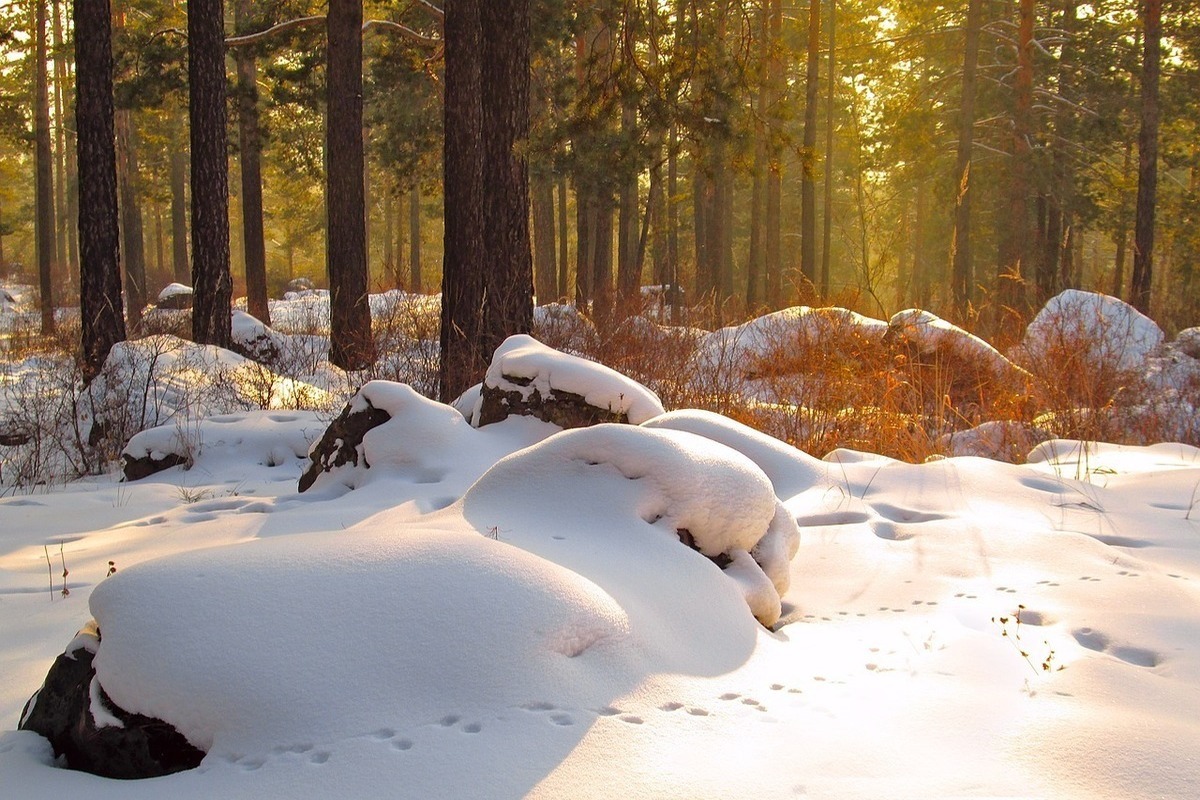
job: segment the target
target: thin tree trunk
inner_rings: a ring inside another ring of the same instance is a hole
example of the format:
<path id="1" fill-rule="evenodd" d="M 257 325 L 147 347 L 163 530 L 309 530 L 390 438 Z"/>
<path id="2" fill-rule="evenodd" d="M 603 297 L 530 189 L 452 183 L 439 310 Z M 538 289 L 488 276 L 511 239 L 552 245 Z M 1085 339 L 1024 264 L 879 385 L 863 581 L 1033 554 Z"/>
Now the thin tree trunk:
<path id="1" fill-rule="evenodd" d="M 67 201 L 66 151 L 67 147 L 66 126 L 65 122 L 66 114 L 64 95 L 65 73 L 60 0 L 53 0 L 50 7 L 52 23 L 54 54 L 54 94 L 53 98 L 55 123 L 54 129 L 55 163 L 55 202 L 57 226 L 57 249 L 56 266 L 58 270 L 57 281 L 61 287 L 71 283 L 75 262 L 69 253 L 68 230 L 75 224 L 68 218 Z"/>
<path id="2" fill-rule="evenodd" d="M 827 90 L 826 140 L 825 144 L 824 171 L 823 237 L 820 283 L 822 297 L 829 297 L 831 281 L 833 192 L 834 127 L 836 87 L 835 39 L 837 4 L 836 0 L 829 0 Z"/>
<path id="3" fill-rule="evenodd" d="M 594 208 L 595 200 L 589 189 L 577 178 L 575 183 L 576 197 L 576 286 L 575 301 L 577 309 L 582 312 L 586 312 L 591 297 L 592 231 L 595 213 Z"/>
<path id="4" fill-rule="evenodd" d="M 821 11 L 820 0 L 809 0 L 809 17 L 807 47 L 807 62 L 803 143 L 803 165 L 801 207 L 801 270 L 805 279 L 814 287 L 818 286 L 816 251 L 815 171 L 817 132 L 817 106 Z"/>
<path id="5" fill-rule="evenodd" d="M 137 142 L 130 109 L 121 109 L 116 112 L 116 137 L 121 230 L 124 259 L 127 330 L 137 333 L 141 325 L 143 310 L 148 302 L 147 291 L 143 218 L 140 200 L 140 170 L 137 157 Z"/>
<path id="6" fill-rule="evenodd" d="M 767 80 L 765 76 L 758 87 L 756 116 L 759 121 L 755 128 L 751 197 L 750 204 L 749 238 L 747 258 L 747 278 L 745 298 L 747 311 L 751 313 L 760 305 L 760 285 L 763 268 L 763 211 L 768 151 L 767 139 L 769 132 L 766 122 L 770 93 Z M 762 41 L 770 48 L 768 11 L 764 6 L 760 16 Z"/>
<path id="7" fill-rule="evenodd" d="M 155 243 L 155 253 L 156 261 L 155 266 L 156 280 L 165 273 L 165 240 L 162 209 L 160 204 L 156 203 L 154 207 Z"/>
<path id="8" fill-rule="evenodd" d="M 395 233 L 395 221 L 394 217 L 396 213 L 393 193 L 390 189 L 383 192 L 384 239 L 383 244 L 383 262 L 384 270 L 392 288 L 399 288 L 396 280 L 397 274 L 394 245 Z"/>
<path id="9" fill-rule="evenodd" d="M 72 8 L 75 29 L 76 93 L 75 107 L 79 172 L 80 209 L 79 228 L 81 264 L 80 286 L 81 330 L 84 377 L 89 381 L 99 373 L 111 348 L 126 337 L 122 308 L 115 155 L 111 35 L 111 14 L 108 0 L 75 0 Z"/>
<path id="10" fill-rule="evenodd" d="M 925 180 L 918 180 L 916 189 L 915 218 L 912 235 L 912 254 L 911 277 L 913 284 L 913 298 L 917 307 L 927 308 L 929 304 L 931 280 L 928 269 L 928 263 L 924 251 L 924 231 L 928 214 L 928 192 Z"/>
<path id="11" fill-rule="evenodd" d="M 565 300 L 568 296 L 568 269 L 569 257 L 568 246 L 567 195 L 567 183 L 566 176 L 561 176 L 557 184 L 557 215 L 558 245 L 559 249 L 558 258 L 557 293 L 558 298 Z"/>
<path id="12" fill-rule="evenodd" d="M 617 229 L 617 278 L 619 302 L 623 309 L 630 303 L 637 291 L 641 276 L 635 271 L 638 231 L 638 173 L 631 172 L 623 177 L 620 184 Z M 627 142 L 635 136 L 636 120 L 636 107 L 626 100 L 622 105 L 621 124 L 621 138 Z"/>
<path id="13" fill-rule="evenodd" d="M 271 322 L 268 302 L 262 191 L 261 156 L 262 146 L 259 119 L 256 61 L 250 48 L 234 48 L 238 83 L 237 101 L 241 184 L 241 200 L 244 266 L 247 291 L 247 311 L 268 326 Z M 251 10 L 250 0 L 238 0 L 235 4 L 235 29 L 239 35 L 249 33 L 248 20 Z"/>
<path id="14" fill-rule="evenodd" d="M 189 286 L 191 282 L 189 266 L 187 234 L 187 211 L 186 194 L 188 157 L 177 137 L 177 126 L 172 126 L 173 131 L 170 144 L 171 150 L 170 157 L 171 219 L 172 257 L 174 281 Z"/>
<path id="15" fill-rule="evenodd" d="M 365 369 L 374 358 L 368 290 L 365 216 L 362 75 L 362 0 L 331 0 L 327 17 L 327 122 L 326 129 L 328 246 L 326 260 L 330 289 L 330 361 L 345 370 Z"/>
<path id="16" fill-rule="evenodd" d="M 1130 215 L 1128 192 L 1122 191 L 1118 219 L 1118 225 L 1115 237 L 1116 250 L 1114 262 L 1114 272 L 1112 288 L 1112 295 L 1118 298 L 1127 298 L 1125 274 L 1126 254 L 1129 230 L 1128 222 Z M 1130 138 L 1125 144 L 1122 174 L 1122 186 L 1126 185 L 1132 165 L 1133 142 Z"/>
<path id="17" fill-rule="evenodd" d="M 35 153 L 35 208 L 36 249 L 39 279 L 41 322 L 41 333 L 48 336 L 55 328 L 54 313 L 53 276 L 56 241 L 54 215 L 53 177 L 47 67 L 47 13 L 46 0 L 36 0 L 35 15 L 35 80 L 34 103 Z"/>
<path id="18" fill-rule="evenodd" d="M 421 194 L 419 184 L 415 182 L 410 190 L 409 205 L 409 247 L 410 277 L 411 291 L 415 293 L 423 293 L 421 242 Z"/>
<path id="19" fill-rule="evenodd" d="M 1004 330 L 1013 334 L 1025 311 L 1025 277 L 1030 268 L 1030 252 L 1036 237 L 1030 225 L 1029 199 L 1032 170 L 1032 137 L 1034 0 L 1020 0 L 1018 8 L 1018 64 L 1015 76 L 1012 136 L 1008 174 L 1008 198 L 1007 225 L 1002 234 L 1000 263 L 997 278 L 998 315 L 996 319 L 997 332 Z"/>
<path id="20" fill-rule="evenodd" d="M 188 37 L 190 145 L 193 314 L 193 340 L 228 348 L 231 342 L 231 315 L 232 283 L 230 272 L 226 106 L 223 5 L 222 0 L 189 0 L 187 7 Z"/>
<path id="21" fill-rule="evenodd" d="M 782 281 L 782 158 L 781 138 L 782 110 L 785 86 L 782 33 L 782 0 L 768 0 L 768 39 L 769 45 L 768 82 L 771 87 L 768 118 L 771 127 L 769 133 L 769 168 L 766 185 L 764 217 L 764 270 L 766 274 L 766 298 L 770 308 L 778 308 L 783 304 Z"/>
<path id="22" fill-rule="evenodd" d="M 557 298 L 557 274 L 553 185 L 550 176 L 544 174 L 534 175 L 531 184 L 532 223 L 533 232 L 535 264 L 535 293 L 540 304 L 550 303 Z"/>
<path id="23" fill-rule="evenodd" d="M 977 69 L 980 32 L 982 25 L 983 0 L 969 0 L 965 39 L 955 180 L 956 192 L 954 227 L 951 248 L 951 279 L 956 314 L 960 320 L 965 320 L 974 295 L 974 280 L 971 241 L 971 170 L 975 117 Z"/>
<path id="24" fill-rule="evenodd" d="M 1144 0 L 1142 8 L 1144 35 L 1143 66 L 1141 80 L 1141 122 L 1138 152 L 1138 188 L 1136 206 L 1131 301 L 1135 308 L 1148 315 L 1151 308 L 1151 297 L 1158 165 L 1159 95 L 1162 26 L 1161 21 L 1161 0 Z"/>

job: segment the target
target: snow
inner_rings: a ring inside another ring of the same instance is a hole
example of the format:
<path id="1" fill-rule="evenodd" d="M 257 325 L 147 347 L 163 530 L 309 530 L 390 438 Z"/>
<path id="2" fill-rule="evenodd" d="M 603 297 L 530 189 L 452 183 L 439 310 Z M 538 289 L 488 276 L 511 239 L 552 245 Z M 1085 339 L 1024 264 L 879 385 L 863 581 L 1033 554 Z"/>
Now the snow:
<path id="1" fill-rule="evenodd" d="M 552 349 L 527 335 L 509 336 L 495 351 L 484 380 L 484 385 L 520 393 L 526 400 L 536 389 L 543 398 L 556 391 L 579 395 L 591 406 L 610 411 L 613 415 L 625 415 L 631 423 L 638 424 L 663 413 L 662 404 L 654 393 L 635 381 L 603 365 Z M 512 382 L 512 378 L 525 380 L 521 383 Z"/>
<path id="2" fill-rule="evenodd" d="M 193 295 L 193 288 L 177 282 L 172 282 L 165 286 L 158 294 L 158 302 L 162 302 L 172 297 L 182 295 Z"/>
<path id="3" fill-rule="evenodd" d="M 291 379 L 228 353 L 160 337 L 119 347 L 112 365 L 121 407 L 160 424 L 132 438 L 126 451 L 146 455 L 185 451 L 190 463 L 129 484 L 112 473 L 0 492 L 0 795 L 25 798 L 398 797 L 676 798 L 1189 797 L 1200 775 L 1200 449 L 1169 442 L 1138 446 L 1056 439 L 1029 445 L 1028 462 L 1017 466 L 964 454 L 1021 446 L 1018 431 L 1001 422 L 956 434 L 951 457 L 917 465 L 841 448 L 819 459 L 713 412 L 636 406 L 637 426 L 606 425 L 564 432 L 545 422 L 515 417 L 475 430 L 466 420 L 478 389 L 450 408 L 394 382 L 368 381 L 351 403 L 385 409 L 392 417 L 363 438 L 360 465 L 333 471 L 297 494 L 306 454 L 346 396 L 297 380 L 296 390 L 325 392 L 320 411 L 283 409 L 274 389 Z M 199 768 L 155 780 L 116 782 L 60 768 L 44 738 L 14 729 L 57 654 L 84 648 L 96 653 L 97 682 L 118 706 L 167 719 L 208 752 Z M 634 396 L 605 373 L 585 369 L 527 340 L 513 343 L 514 376 L 610 401 Z M 62 366 L 43 357 L 5 365 L 5 381 L 51 391 L 30 408 L 72 398 L 44 375 Z M 1147 353 L 1137 368 L 1190 378 L 1189 334 Z M 796 336 L 829 317 L 793 309 L 771 323 Z M 755 327 L 710 335 L 711 347 L 753 342 Z M 865 340 L 884 335 L 886 322 L 849 320 Z M 683 527 L 704 553 L 680 542 Z M 104 638 L 85 629 L 94 615 Z"/>
<path id="4" fill-rule="evenodd" d="M 1106 367 L 1123 372 L 1136 371 L 1165 338 L 1157 324 L 1131 306 L 1112 296 L 1076 290 L 1066 290 L 1048 301 L 1028 326 L 1022 345 L 1025 352 L 1035 362 L 1054 354 L 1056 350 L 1070 352 L 1081 351 L 1081 364 L 1094 368 Z"/>

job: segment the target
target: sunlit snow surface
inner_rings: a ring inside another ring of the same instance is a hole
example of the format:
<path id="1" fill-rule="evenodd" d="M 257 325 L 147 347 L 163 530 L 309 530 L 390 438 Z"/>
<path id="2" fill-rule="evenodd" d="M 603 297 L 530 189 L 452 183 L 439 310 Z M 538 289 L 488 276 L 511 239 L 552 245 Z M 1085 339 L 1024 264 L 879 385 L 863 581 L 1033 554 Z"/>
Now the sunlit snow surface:
<path id="1" fill-rule="evenodd" d="M 820 461 L 716 415 L 683 411 L 656 418 L 643 436 L 592 429 L 555 436 L 552 426 L 518 419 L 472 430 L 453 412 L 381 383 L 373 395 L 394 417 L 366 446 L 375 459 L 369 480 L 327 480 L 303 495 L 294 493 L 304 445 L 324 429 L 312 413 L 256 412 L 211 418 L 196 428 L 196 463 L 130 485 L 99 478 L 0 502 L 0 715 L 10 730 L 54 658 L 94 613 L 104 633 L 96 663 L 101 683 L 117 704 L 170 720 L 209 753 L 199 769 L 146 782 L 115 782 L 54 767 L 45 740 L 25 732 L 0 735 L 0 781 L 5 796 L 26 798 L 297 797 L 702 797 L 1190 796 L 1200 779 L 1200 451 L 1179 444 L 1140 448 L 1048 442 L 1022 467 L 963 457 L 917 466 L 843 449 Z M 735 538 L 771 522 L 772 489 L 801 529 L 776 630 L 757 625 L 737 584 L 672 533 L 679 519 Z M 705 482 L 721 475 L 744 490 L 727 496 Z M 61 560 L 71 572 L 62 598 Z"/>

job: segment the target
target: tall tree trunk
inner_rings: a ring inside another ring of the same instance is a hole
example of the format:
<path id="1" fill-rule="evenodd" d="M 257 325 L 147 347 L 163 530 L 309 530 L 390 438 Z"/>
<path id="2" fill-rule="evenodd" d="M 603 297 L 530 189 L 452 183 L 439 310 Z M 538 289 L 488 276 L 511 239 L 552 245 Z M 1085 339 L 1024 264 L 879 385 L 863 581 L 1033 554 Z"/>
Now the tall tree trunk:
<path id="1" fill-rule="evenodd" d="M 156 281 L 165 273 L 165 240 L 162 209 L 161 204 L 155 203 L 154 208 L 155 263 L 154 268 L 156 275 Z"/>
<path id="2" fill-rule="evenodd" d="M 483 263 L 483 196 L 479 146 L 482 121 L 481 93 L 482 87 L 480 0 L 452 0 L 445 5 L 444 29 L 445 63 L 444 88 L 444 249 L 441 316 L 439 390 L 442 401 L 450 402 L 483 376 L 489 355 L 482 349 Z"/>
<path id="3" fill-rule="evenodd" d="M 411 291 L 415 293 L 423 293 L 421 242 L 421 192 L 419 183 L 414 182 L 410 190 L 409 205 L 409 247 L 410 279 Z"/>
<path id="4" fill-rule="evenodd" d="M 557 293 L 558 298 L 565 300 L 568 296 L 568 265 L 569 261 L 568 242 L 567 197 L 567 181 L 565 176 L 560 176 L 557 185 L 557 215 L 558 245 L 559 249 L 558 258 Z"/>
<path id="5" fill-rule="evenodd" d="M 1115 254 L 1113 283 L 1111 290 L 1114 297 L 1121 298 L 1127 297 L 1125 276 L 1126 254 L 1128 239 L 1128 222 L 1130 215 L 1128 192 L 1122 190 L 1119 208 L 1118 225 L 1115 237 L 1116 250 Z M 1124 150 L 1124 156 L 1122 172 L 1122 186 L 1126 186 L 1132 165 L 1133 143 L 1131 139 L 1127 139 Z"/>
<path id="6" fill-rule="evenodd" d="M 120 203 L 120 222 L 124 257 L 127 330 L 135 332 L 140 328 L 143 310 L 148 301 L 147 294 L 143 221 L 140 200 L 140 171 L 137 158 L 137 143 L 130 109 L 121 109 L 116 112 L 116 141 L 118 160 L 118 187 Z"/>
<path id="7" fill-rule="evenodd" d="M 925 180 L 918 180 L 916 188 L 915 218 L 912 237 L 912 262 L 911 273 L 913 284 L 913 299 L 918 308 L 927 308 L 930 300 L 931 275 L 929 274 L 928 263 L 924 250 L 924 233 L 928 212 L 928 190 Z"/>
<path id="8" fill-rule="evenodd" d="M 1032 169 L 1033 52 L 1034 0 L 1020 0 L 1018 8 L 1018 64 L 1015 76 L 1012 135 L 1008 175 L 1008 227 L 1002 232 L 1000 266 L 997 278 L 997 295 L 1000 305 L 997 323 L 1005 330 L 1013 334 L 1025 311 L 1025 276 L 1029 268 L 1031 247 L 1036 238 L 1030 224 L 1029 200 Z"/>
<path id="9" fill-rule="evenodd" d="M 770 124 L 769 139 L 769 169 L 766 186 L 764 217 L 764 270 L 766 274 L 767 293 L 766 298 L 771 308 L 778 308 L 783 304 L 782 287 L 782 157 L 781 138 L 782 112 L 785 84 L 782 33 L 782 0 L 768 0 L 768 43 L 769 49 L 768 82 L 771 87 L 768 118 Z"/>
<path id="10" fill-rule="evenodd" d="M 809 12 L 807 46 L 807 61 L 803 143 L 803 164 L 801 208 L 801 271 L 807 282 L 814 287 L 818 287 L 816 256 L 816 232 L 815 177 L 817 130 L 817 108 L 821 10 L 820 0 L 809 0 Z"/>
<path id="11" fill-rule="evenodd" d="M 594 199 L 592 208 L 593 216 L 589 226 L 590 241 L 592 249 L 591 263 L 592 271 L 590 280 L 593 302 L 593 316 L 601 330 L 606 330 L 611 322 L 613 306 L 613 235 L 615 210 L 612 195 L 606 191 L 598 194 Z"/>
<path id="12" fill-rule="evenodd" d="M 41 320 L 41 331 L 44 336 L 52 333 L 55 327 L 54 314 L 53 275 L 56 241 L 55 231 L 51 140 L 47 66 L 47 13 L 46 0 L 36 0 L 35 15 L 35 80 L 34 103 L 35 153 L 35 214 L 36 246 L 39 280 Z"/>
<path id="13" fill-rule="evenodd" d="M 114 122 L 110 8 L 107 0 L 73 0 L 73 16 L 75 29 L 76 95 L 75 105 L 79 174 L 80 208 L 79 229 L 81 254 L 80 299 L 84 377 L 89 381 L 98 374 L 111 348 L 126 337 L 122 308 Z"/>
<path id="14" fill-rule="evenodd" d="M 331 0 L 327 17 L 327 47 L 326 204 L 328 227 L 326 262 L 330 288 L 330 361 L 345 370 L 362 370 L 374 359 L 368 291 L 365 222 L 362 72 L 362 0 Z"/>
<path id="15" fill-rule="evenodd" d="M 557 275 L 553 185 L 552 178 L 544 173 L 533 176 L 531 187 L 532 217 L 535 264 L 535 293 L 539 303 L 544 304 L 557 299 Z"/>
<path id="16" fill-rule="evenodd" d="M 591 299 L 592 229 L 594 225 L 595 207 L 595 196 L 578 176 L 575 182 L 576 198 L 576 282 L 575 303 L 578 311 L 585 312 Z"/>
<path id="17" fill-rule="evenodd" d="M 829 297 L 831 282 L 833 195 L 834 134 L 836 83 L 835 39 L 837 4 L 836 0 L 829 0 L 828 36 L 827 97 L 826 133 L 824 165 L 823 239 L 820 277 L 820 290 L 823 297 Z"/>
<path id="18" fill-rule="evenodd" d="M 769 127 L 766 122 L 770 97 L 767 75 L 758 86 L 756 116 L 758 122 L 755 128 L 750 207 L 749 236 L 747 259 L 747 278 L 745 298 L 747 311 L 751 313 L 760 305 L 760 286 L 763 269 L 763 208 L 767 168 Z M 764 6 L 760 13 L 760 37 L 766 47 L 770 48 L 768 9 Z"/>
<path id="19" fill-rule="evenodd" d="M 69 254 L 68 231 L 73 225 L 68 216 L 67 205 L 66 151 L 67 147 L 65 118 L 66 112 L 64 96 L 65 72 L 65 59 L 62 50 L 63 41 L 60 0 L 53 0 L 50 8 L 52 23 L 54 54 L 54 93 L 53 98 L 55 123 L 54 128 L 55 172 L 55 214 L 57 222 L 56 265 L 58 269 L 57 281 L 61 287 L 70 284 L 75 261 Z"/>
<path id="20" fill-rule="evenodd" d="M 171 199 L 170 207 L 173 275 L 176 282 L 186 285 L 191 284 L 188 253 L 187 230 L 187 210 L 186 195 L 188 156 L 178 138 L 177 126 L 173 125 L 170 143 L 170 177 Z"/>
<path id="21" fill-rule="evenodd" d="M 1162 0 L 1144 0 L 1142 7 L 1144 35 L 1143 66 L 1141 80 L 1141 122 L 1138 151 L 1138 190 L 1137 195 L 1131 297 L 1132 304 L 1143 313 L 1150 314 L 1156 203 L 1159 117 L 1159 87 L 1162 27 L 1161 18 Z"/>
<path id="22" fill-rule="evenodd" d="M 693 205 L 694 261 L 695 267 L 694 285 L 696 302 L 710 302 L 713 298 L 717 282 L 710 243 L 712 239 L 707 227 L 710 221 L 714 187 L 712 179 L 706 172 L 701 154 L 693 154 L 694 167 L 692 199 Z"/>
<path id="23" fill-rule="evenodd" d="M 980 32 L 982 25 L 983 0 L 969 0 L 965 37 L 956 167 L 955 171 L 956 193 L 954 225 L 951 248 L 951 282 L 953 291 L 955 311 L 960 321 L 966 320 L 974 293 L 974 277 L 971 241 L 971 169 L 974 134 L 978 55 Z"/>
<path id="24" fill-rule="evenodd" d="M 620 306 L 626 307 L 636 294 L 641 276 L 636 272 L 638 229 L 638 174 L 630 169 L 628 174 L 622 176 L 619 191 L 618 219 L 617 280 Z M 637 118 L 635 105 L 625 99 L 622 104 L 621 125 L 621 137 L 623 141 L 631 141 L 635 135 Z"/>
<path id="25" fill-rule="evenodd" d="M 244 260 L 248 312 L 266 325 L 271 325 L 268 301 L 262 191 L 261 156 L 262 147 L 259 118 L 256 62 L 251 49 L 240 47 L 234 49 L 238 85 L 237 102 L 241 184 L 241 202 Z M 249 33 L 250 0 L 238 0 L 235 4 L 235 29 L 239 35 Z"/>
<path id="26" fill-rule="evenodd" d="M 55 53 L 55 75 L 57 106 L 56 114 L 61 134 L 59 145 L 62 168 L 60 176 L 64 198 L 60 211 L 61 228 L 66 238 L 66 266 L 69 280 L 77 283 L 79 270 L 79 248 L 77 224 L 78 216 L 78 196 L 75 136 L 67 122 L 70 117 L 69 100 L 67 94 L 70 83 L 68 59 L 63 55 L 65 42 L 61 9 L 58 0 L 54 2 L 53 30 Z"/>
<path id="27" fill-rule="evenodd" d="M 383 216 L 384 226 L 383 259 L 384 271 L 390 283 L 392 288 L 400 288 L 396 279 L 398 272 L 395 257 L 394 245 L 395 241 L 395 218 L 396 212 L 393 192 L 389 189 L 383 192 Z"/>
<path id="28" fill-rule="evenodd" d="M 224 60 L 224 16 L 222 0 L 189 0 L 187 7 L 191 181 L 193 321 L 193 338 L 196 342 L 229 348 L 231 341 L 232 282 L 230 274 L 226 94 Z"/>

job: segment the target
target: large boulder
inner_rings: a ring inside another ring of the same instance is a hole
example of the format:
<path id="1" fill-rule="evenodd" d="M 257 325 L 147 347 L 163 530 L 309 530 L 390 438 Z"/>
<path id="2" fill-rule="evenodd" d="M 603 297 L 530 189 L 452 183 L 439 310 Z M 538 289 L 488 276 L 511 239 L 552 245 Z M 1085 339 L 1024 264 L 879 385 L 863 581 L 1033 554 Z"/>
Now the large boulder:
<path id="1" fill-rule="evenodd" d="M 178 283 L 170 283 L 160 291 L 156 301 L 156 308 L 175 310 L 190 310 L 193 305 L 194 292 L 191 287 Z"/>
<path id="2" fill-rule="evenodd" d="M 478 400 L 470 416 L 473 426 L 480 427 L 517 415 L 534 417 L 565 429 L 584 427 L 606 422 L 639 424 L 664 412 L 662 404 L 654 393 L 635 381 L 601 364 L 554 350 L 525 334 L 507 338 L 496 351 L 481 387 Z"/>
<path id="3" fill-rule="evenodd" d="M 197 767 L 205 755 L 168 723 L 161 720 L 125 711 L 114 704 L 99 684 L 93 662 L 100 644 L 100 632 L 93 621 L 80 632 L 53 664 L 41 688 L 27 703 L 21 715 L 19 729 L 32 731 L 48 739 L 56 755 L 64 759 L 68 767 L 111 778 L 130 779 L 157 777 Z"/>

